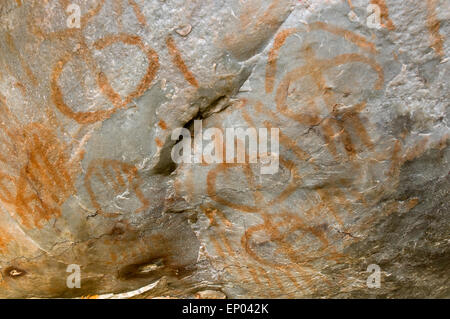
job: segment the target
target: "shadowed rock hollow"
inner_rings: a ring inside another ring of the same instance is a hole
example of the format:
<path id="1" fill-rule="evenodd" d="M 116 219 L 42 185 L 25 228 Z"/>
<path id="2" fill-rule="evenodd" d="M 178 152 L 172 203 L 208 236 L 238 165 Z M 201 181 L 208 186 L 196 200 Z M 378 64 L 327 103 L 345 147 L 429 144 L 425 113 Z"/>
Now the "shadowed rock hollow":
<path id="1" fill-rule="evenodd" d="M 450 297 L 449 134 L 450 79 L 449 44 L 449 2 L 444 0 L 408 1 L 384 0 L 247 0 L 208 1 L 204 0 L 129 0 L 49 1 L 3 0 L 0 5 L 0 298 L 108 296 L 138 290 L 137 297 L 255 298 Z M 194 128 L 194 120 L 201 120 L 203 128 L 279 128 L 279 170 L 273 175 L 261 175 L 260 164 L 175 164 L 171 158 L 173 128 Z M 80 265 L 81 287 L 72 289 L 67 286 L 68 265 Z M 369 288 L 367 267 L 372 264 L 380 266 L 380 288 Z M 80 8 L 80 27 L 74 26 L 73 11 L 65 11 L 73 3 Z"/>

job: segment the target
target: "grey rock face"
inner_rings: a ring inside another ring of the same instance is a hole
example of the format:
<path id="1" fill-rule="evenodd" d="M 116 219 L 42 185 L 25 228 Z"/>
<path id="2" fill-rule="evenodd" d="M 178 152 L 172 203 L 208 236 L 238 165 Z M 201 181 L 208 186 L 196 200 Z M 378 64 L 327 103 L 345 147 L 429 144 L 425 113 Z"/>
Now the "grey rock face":
<path id="1" fill-rule="evenodd" d="M 139 297 L 251 298 L 256 297 L 450 297 L 449 138 L 449 2 L 444 0 L 410 1 L 380 0 L 325 1 L 261 0 L 195 1 L 168 0 L 4 1 L 0 7 L 0 297 L 73 297 L 122 293 L 155 284 Z M 171 140 L 172 129 L 183 127 L 193 130 L 194 120 L 201 120 L 203 128 L 280 128 L 280 166 L 277 174 L 261 175 L 260 164 L 175 164 L 170 153 L 177 141 Z M 67 287 L 68 265 L 81 266 L 81 288 Z M 380 288 L 367 287 L 370 264 L 380 267 Z M 73 27 L 69 5 L 80 7 L 80 27 Z"/>

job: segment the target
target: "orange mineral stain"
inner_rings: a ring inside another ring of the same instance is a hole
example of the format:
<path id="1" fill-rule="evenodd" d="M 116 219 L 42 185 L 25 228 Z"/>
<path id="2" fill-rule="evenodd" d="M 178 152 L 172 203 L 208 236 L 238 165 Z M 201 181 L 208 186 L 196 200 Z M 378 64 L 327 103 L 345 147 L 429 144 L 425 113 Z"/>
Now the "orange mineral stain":
<path id="1" fill-rule="evenodd" d="M 165 121 L 164 120 L 160 120 L 158 123 L 158 125 L 161 129 L 166 130 L 167 130 L 167 125 Z"/>
<path id="2" fill-rule="evenodd" d="M 309 31 L 318 30 L 323 30 L 331 33 L 345 38 L 346 40 L 351 42 L 363 49 L 375 55 L 377 52 L 375 45 L 364 37 L 355 33 L 339 27 L 322 22 L 315 22 L 308 25 Z"/>
<path id="3" fill-rule="evenodd" d="M 158 138 L 155 138 L 155 143 L 159 148 L 163 147 L 164 143 Z"/>
<path id="4" fill-rule="evenodd" d="M 371 0 L 371 4 L 373 4 L 378 5 L 380 9 L 382 26 L 388 29 L 389 30 L 395 30 L 395 26 L 391 19 L 389 17 L 389 11 L 385 0 Z"/>
<path id="5" fill-rule="evenodd" d="M 439 33 L 440 29 L 440 23 L 437 17 L 437 0 L 426 0 L 427 6 L 427 26 L 429 30 L 431 41 L 431 46 L 440 57 L 444 57 L 444 47 L 443 49 L 444 41 L 444 36 Z"/>
<path id="6" fill-rule="evenodd" d="M 81 124 L 89 124 L 105 120 L 109 118 L 119 109 L 126 108 L 131 101 L 139 97 L 150 88 L 152 82 L 159 68 L 159 59 L 155 51 L 143 43 L 143 41 L 138 36 L 122 34 L 110 35 L 100 39 L 94 43 L 94 47 L 99 51 L 115 43 L 120 43 L 137 46 L 145 53 L 148 61 L 148 66 L 145 74 L 136 88 L 127 96 L 123 98 L 112 88 L 106 75 L 100 71 L 93 61 L 92 55 L 86 47 L 86 44 L 82 41 L 82 49 L 80 53 L 93 73 L 95 73 L 97 78 L 97 84 L 101 91 L 113 105 L 113 108 L 101 109 L 96 111 L 80 112 L 75 112 L 65 103 L 63 92 L 59 86 L 58 81 L 66 64 L 74 57 L 72 53 L 66 54 L 55 66 L 53 70 L 51 81 L 52 100 L 60 112 Z"/>
<path id="7" fill-rule="evenodd" d="M 5 254 L 8 243 L 13 239 L 7 231 L 7 229 L 4 229 L 0 228 L 0 252 Z"/>
<path id="8" fill-rule="evenodd" d="M 69 157 L 64 153 L 65 145 L 58 139 L 53 131 L 40 123 L 31 123 L 13 133 L 8 134 L 13 151 L 7 159 L 0 159 L 5 165 L 16 168 L 10 170 L 10 175 L 2 174 L 0 189 L 0 199 L 6 207 L 14 211 L 25 228 L 41 228 L 44 222 L 48 221 L 52 218 L 58 218 L 61 214 L 61 206 L 68 197 L 74 193 L 74 180 L 77 170 L 69 164 Z"/>
<path id="9" fill-rule="evenodd" d="M 129 0 L 128 2 L 132 7 L 139 23 L 144 26 L 147 26 L 147 23 L 145 17 L 142 12 L 137 3 L 133 0 Z"/>
<path id="10" fill-rule="evenodd" d="M 268 60 L 266 68 L 266 81 L 265 85 L 266 93 L 271 93 L 273 90 L 276 72 L 276 65 L 278 56 L 278 52 L 285 42 L 288 37 L 297 30 L 293 28 L 291 29 L 287 29 L 280 32 L 276 35 L 273 46 L 270 51 L 268 55 Z"/>
<path id="11" fill-rule="evenodd" d="M 16 47 L 14 43 L 14 40 L 10 33 L 6 32 L 5 36 L 6 38 L 6 42 L 9 48 L 14 55 L 18 58 L 21 65 L 27 76 L 31 81 L 31 82 L 35 87 L 38 83 L 37 79 L 36 77 L 32 71 L 28 64 L 25 60 L 22 55 Z"/>
<path id="12" fill-rule="evenodd" d="M 274 43 L 268 54 L 268 60 L 266 68 L 266 76 L 265 83 L 266 93 L 270 93 L 273 91 L 277 67 L 278 54 L 288 37 L 293 34 L 301 31 L 294 28 L 279 31 L 275 38 Z M 314 22 L 307 26 L 307 31 L 322 30 L 340 36 L 353 43 L 359 47 L 373 54 L 377 53 L 375 45 L 364 37 L 352 32 L 336 26 L 321 22 Z"/>
<path id="13" fill-rule="evenodd" d="M 86 174 L 84 178 L 84 184 L 91 200 L 91 203 L 98 213 L 108 217 L 113 217 L 117 216 L 117 212 L 107 211 L 103 208 L 99 199 L 100 194 L 97 194 L 93 189 L 94 181 L 103 185 L 102 187 L 108 187 L 112 188 L 112 195 L 117 196 L 128 190 L 133 195 L 140 201 L 141 207 L 137 208 L 133 213 L 140 213 L 149 207 L 150 203 L 148 199 L 143 195 L 141 188 L 142 181 L 136 167 L 130 164 L 115 160 L 103 159 L 96 159 L 90 163 Z"/>
<path id="14" fill-rule="evenodd" d="M 180 52 L 176 46 L 175 42 L 171 36 L 168 36 L 166 40 L 166 44 L 170 54 L 172 56 L 172 60 L 175 65 L 176 65 L 183 75 L 186 80 L 187 81 L 193 86 L 197 88 L 199 87 L 199 85 L 195 77 L 191 71 L 189 70 L 182 57 Z"/>

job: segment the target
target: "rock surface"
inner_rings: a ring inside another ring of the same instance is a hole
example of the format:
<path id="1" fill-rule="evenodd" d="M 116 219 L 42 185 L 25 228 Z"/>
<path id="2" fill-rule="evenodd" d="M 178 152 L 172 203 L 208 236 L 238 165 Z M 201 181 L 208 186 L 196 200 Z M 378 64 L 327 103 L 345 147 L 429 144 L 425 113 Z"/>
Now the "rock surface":
<path id="1" fill-rule="evenodd" d="M 81 1 L 57 0 L 37 1 L 4 0 L 0 7 L 0 297 L 76 297 L 128 292 L 156 283 L 139 297 L 253 298 L 346 297 L 450 297 L 449 133 L 450 69 L 449 53 L 450 3 L 446 0 L 322 0 L 211 0 L 97 0 Z M 171 130 L 180 127 L 192 128 L 194 120 L 202 120 L 203 127 L 280 128 L 280 169 L 276 175 L 260 175 L 259 164 L 175 164 L 171 159 Z M 81 266 L 81 289 L 67 287 L 68 264 Z M 379 265 L 381 272 L 380 288 L 367 288 L 368 265 Z M 68 5 L 77 4 L 81 10 L 80 27 L 68 27 Z M 379 24 L 373 27 L 369 7 L 380 10 Z"/>

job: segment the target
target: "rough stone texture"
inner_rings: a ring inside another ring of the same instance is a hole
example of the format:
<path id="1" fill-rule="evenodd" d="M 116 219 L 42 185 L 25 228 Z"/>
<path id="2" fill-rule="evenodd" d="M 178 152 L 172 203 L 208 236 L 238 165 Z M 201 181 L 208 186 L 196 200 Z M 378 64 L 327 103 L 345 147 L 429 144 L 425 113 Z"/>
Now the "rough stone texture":
<path id="1" fill-rule="evenodd" d="M 188 0 L 121 0 L 57 1 L 2 0 L 0 10 L 0 297 L 75 297 L 127 292 L 157 282 L 140 297 L 202 297 L 206 298 L 277 297 L 450 297 L 449 134 L 450 68 L 449 56 L 450 6 L 449 0 L 321 0 Z M 280 171 L 274 175 L 260 175 L 258 164 L 176 165 L 170 159 L 172 128 L 192 126 L 192 119 L 203 119 L 203 127 L 280 127 Z M 80 264 L 83 276 L 80 289 L 66 288 L 67 265 Z M 72 3 L 81 5 L 81 29 L 67 28 L 65 8 Z M 368 264 L 378 264 L 382 271 L 381 288 L 369 289 L 366 285 Z M 366 7 L 371 3 L 381 7 L 381 29 L 368 28 Z"/>

